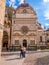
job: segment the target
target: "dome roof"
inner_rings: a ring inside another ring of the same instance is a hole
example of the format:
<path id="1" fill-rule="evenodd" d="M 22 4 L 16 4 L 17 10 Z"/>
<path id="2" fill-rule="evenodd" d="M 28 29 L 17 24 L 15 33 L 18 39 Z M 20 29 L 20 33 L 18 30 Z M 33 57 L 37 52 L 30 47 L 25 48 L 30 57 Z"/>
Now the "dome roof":
<path id="1" fill-rule="evenodd" d="M 23 3 L 19 5 L 18 8 L 21 7 L 28 7 L 31 6 L 27 3 L 23 4 L 25 3 Z"/>
<path id="2" fill-rule="evenodd" d="M 34 9 L 27 3 L 23 3 L 21 4 L 16 8 L 15 12 L 20 14 L 21 13 L 32 14 L 36 15 L 36 13 Z"/>

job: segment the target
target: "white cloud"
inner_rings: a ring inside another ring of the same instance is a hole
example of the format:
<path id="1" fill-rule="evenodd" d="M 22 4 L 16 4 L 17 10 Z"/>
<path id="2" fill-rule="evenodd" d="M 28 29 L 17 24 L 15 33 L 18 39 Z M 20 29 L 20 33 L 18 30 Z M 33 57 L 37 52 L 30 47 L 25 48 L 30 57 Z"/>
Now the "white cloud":
<path id="1" fill-rule="evenodd" d="M 14 6 L 14 5 L 16 1 L 17 0 L 10 0 L 9 2 L 9 6 L 12 6 L 10 5 Z"/>
<path id="2" fill-rule="evenodd" d="M 46 13 L 44 15 L 46 20 L 49 19 L 49 9 L 47 11 L 46 9 L 44 13 Z"/>
<path id="3" fill-rule="evenodd" d="M 44 4 L 45 3 L 49 2 L 49 0 L 43 0 Z"/>
<path id="4" fill-rule="evenodd" d="M 17 6 L 15 4 L 17 0 L 10 0 L 9 2 L 9 6 L 13 5 L 12 6 L 12 7 L 17 8 Z"/>
<path id="5" fill-rule="evenodd" d="M 43 0 L 43 3 L 44 7 L 43 5 L 44 14 L 45 20 L 48 20 L 49 18 L 49 0 Z"/>
<path id="6" fill-rule="evenodd" d="M 9 2 L 9 6 L 13 5 L 11 6 L 15 8 L 16 8 L 18 7 L 14 4 L 18 1 L 16 0 L 10 0 Z M 24 0 L 18 0 L 19 2 L 19 4 L 24 3 Z"/>
<path id="7" fill-rule="evenodd" d="M 24 0 L 18 0 L 19 2 L 19 4 L 24 3 Z"/>
<path id="8" fill-rule="evenodd" d="M 16 5 L 13 6 L 15 10 L 17 7 Z"/>
<path id="9" fill-rule="evenodd" d="M 45 23 L 45 26 L 49 26 L 49 23 Z"/>
<path id="10" fill-rule="evenodd" d="M 44 25 L 42 25 L 41 26 L 44 30 Z"/>

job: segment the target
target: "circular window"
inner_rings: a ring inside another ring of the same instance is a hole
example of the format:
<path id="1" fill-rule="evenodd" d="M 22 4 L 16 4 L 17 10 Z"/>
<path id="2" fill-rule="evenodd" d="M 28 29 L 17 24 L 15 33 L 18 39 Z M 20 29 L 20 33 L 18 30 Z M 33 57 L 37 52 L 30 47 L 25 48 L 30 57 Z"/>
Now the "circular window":
<path id="1" fill-rule="evenodd" d="M 23 13 L 27 13 L 26 8 L 25 10 L 24 8 Z"/>
<path id="2" fill-rule="evenodd" d="M 21 31 L 23 34 L 27 34 L 29 29 L 27 26 L 22 26 Z"/>

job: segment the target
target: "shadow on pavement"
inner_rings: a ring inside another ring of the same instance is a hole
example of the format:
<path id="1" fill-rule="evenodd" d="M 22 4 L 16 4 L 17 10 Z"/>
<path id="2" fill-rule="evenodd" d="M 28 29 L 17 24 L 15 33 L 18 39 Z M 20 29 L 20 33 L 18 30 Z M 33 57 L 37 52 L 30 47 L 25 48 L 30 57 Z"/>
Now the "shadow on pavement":
<path id="1" fill-rule="evenodd" d="M 18 58 L 6 59 L 6 61 L 17 60 L 18 59 L 22 59 L 20 57 Z"/>
<path id="2" fill-rule="evenodd" d="M 47 56 L 40 58 L 36 59 L 36 63 L 33 65 L 49 65 L 49 56 Z"/>

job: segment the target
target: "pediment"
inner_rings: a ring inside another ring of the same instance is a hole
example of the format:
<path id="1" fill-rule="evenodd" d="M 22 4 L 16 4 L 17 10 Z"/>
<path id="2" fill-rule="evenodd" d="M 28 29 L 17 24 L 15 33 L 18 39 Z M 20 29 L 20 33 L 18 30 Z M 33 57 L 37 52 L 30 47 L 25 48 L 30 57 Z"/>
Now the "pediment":
<path id="1" fill-rule="evenodd" d="M 21 34 L 20 33 L 17 33 L 13 34 L 13 36 L 21 36 Z"/>
<path id="2" fill-rule="evenodd" d="M 36 36 L 36 34 L 34 33 L 30 33 L 29 36 Z"/>
<path id="3" fill-rule="evenodd" d="M 24 8 L 26 7 L 21 7 L 16 9 L 16 14 L 32 14 L 36 15 L 36 13 L 33 8 L 29 7 Z"/>

